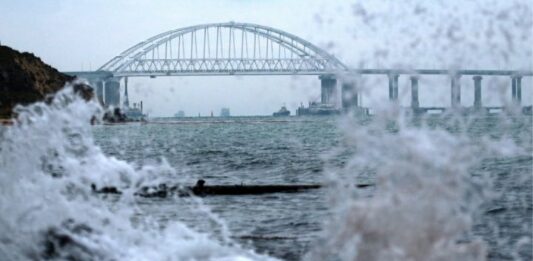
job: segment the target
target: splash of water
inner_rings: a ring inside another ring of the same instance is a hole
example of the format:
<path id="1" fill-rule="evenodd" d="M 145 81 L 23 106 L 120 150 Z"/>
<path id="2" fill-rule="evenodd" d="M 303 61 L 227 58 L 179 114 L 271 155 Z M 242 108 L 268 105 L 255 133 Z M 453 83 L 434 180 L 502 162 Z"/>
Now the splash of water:
<path id="1" fill-rule="evenodd" d="M 16 109 L 18 117 L 14 125 L 3 130 L 0 146 L 0 219 L 0 260 L 47 259 L 60 260 L 74 258 L 80 260 L 270 260 L 227 240 L 221 243 L 209 235 L 196 232 L 179 222 L 161 228 L 155 223 L 147 222 L 136 224 L 132 222 L 132 216 L 137 209 L 133 194 L 139 187 L 155 181 L 160 177 L 176 171 L 164 163 L 136 168 L 126 162 L 107 156 L 94 144 L 89 123 L 94 116 L 101 114 L 102 110 L 95 101 L 86 102 L 75 94 L 71 85 L 55 95 L 49 104 L 41 102 Z M 124 193 L 111 208 L 92 193 L 91 184 L 99 186 L 112 185 L 119 186 Z"/>
<path id="2" fill-rule="evenodd" d="M 102 112 L 98 104 L 79 99 L 68 86 L 56 96 L 50 104 L 38 103 L 16 109 L 19 115 L 15 125 L 3 130 L 0 151 L 0 231 L 0 257 L 7 260 L 28 259 L 66 259 L 75 256 L 85 260 L 157 260 L 164 259 L 187 260 L 266 260 L 271 259 L 242 248 L 230 240 L 229 231 L 223 227 L 223 240 L 216 240 L 211 235 L 199 233 L 178 222 L 161 229 L 156 222 L 147 221 L 135 224 L 131 219 L 137 209 L 133 194 L 141 186 L 157 183 L 159 177 L 174 176 L 176 170 L 163 161 L 158 165 L 148 165 L 136 168 L 127 163 L 105 155 L 93 142 L 89 120 Z M 487 245 L 471 234 L 472 218 L 487 195 L 487 180 L 473 178 L 469 170 L 483 158 L 497 156 L 513 156 L 524 151 L 507 137 L 496 140 L 470 136 L 424 125 L 417 126 L 390 107 L 383 116 L 365 124 L 356 123 L 352 118 L 344 118 L 344 147 L 355 148 L 356 152 L 343 169 L 329 171 L 332 188 L 330 201 L 333 214 L 325 228 L 324 235 L 306 258 L 312 260 L 336 259 L 347 260 L 484 260 L 487 255 Z M 124 193 L 111 208 L 91 192 L 90 184 L 118 186 Z M 370 171 L 377 186 L 370 198 L 346 186 Z M 469 121 L 457 117 L 451 125 L 465 126 Z M 209 210 L 199 202 L 200 210 L 209 215 Z M 213 215 L 213 221 L 223 224 L 222 220 Z"/>
<path id="3" fill-rule="evenodd" d="M 497 139 L 473 138 L 461 132 L 453 134 L 446 130 L 425 125 L 414 126 L 412 118 L 404 117 L 391 107 L 383 116 L 369 123 L 362 125 L 349 118 L 343 122 L 345 133 L 345 146 L 356 148 L 356 153 L 343 169 L 330 171 L 328 178 L 333 185 L 330 201 L 334 214 L 328 222 L 323 237 L 317 242 L 324 247 L 315 248 L 306 257 L 311 260 L 321 260 L 333 258 L 343 260 L 485 260 L 487 256 L 487 246 L 482 240 L 472 235 L 472 218 L 478 213 L 480 204 L 490 196 L 490 180 L 484 177 L 474 178 L 469 170 L 479 164 L 482 159 L 487 157 L 516 155 L 524 151 L 510 139 Z M 371 197 L 364 193 L 353 193 L 353 187 L 346 186 L 370 175 L 375 181 L 376 187 Z M 451 117 L 457 126 L 467 126 L 468 119 Z"/>

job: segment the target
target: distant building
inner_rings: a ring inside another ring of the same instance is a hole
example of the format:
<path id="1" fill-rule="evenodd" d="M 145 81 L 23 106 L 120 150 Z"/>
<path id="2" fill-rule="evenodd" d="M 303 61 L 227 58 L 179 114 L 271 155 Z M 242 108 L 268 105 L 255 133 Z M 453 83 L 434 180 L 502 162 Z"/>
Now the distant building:
<path id="1" fill-rule="evenodd" d="M 181 111 L 177 111 L 179 112 L 175 114 L 174 117 L 179 118 L 181 118 L 185 117 L 185 114 L 183 110 L 179 110 Z"/>
<path id="2" fill-rule="evenodd" d="M 230 117 L 230 109 L 228 108 L 222 108 L 220 113 L 220 117 Z"/>

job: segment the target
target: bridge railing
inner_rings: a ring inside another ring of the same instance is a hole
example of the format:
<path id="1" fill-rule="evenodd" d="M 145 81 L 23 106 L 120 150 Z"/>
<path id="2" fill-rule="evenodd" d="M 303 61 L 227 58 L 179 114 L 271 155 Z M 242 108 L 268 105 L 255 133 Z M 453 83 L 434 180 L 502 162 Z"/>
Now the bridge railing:
<path id="1" fill-rule="evenodd" d="M 288 58 L 284 59 L 171 59 L 161 59 L 139 60 L 133 62 L 116 74 L 118 76 L 134 76 L 150 74 L 157 75 L 168 75 L 195 74 L 193 73 L 204 74 L 209 73 L 218 74 L 225 73 L 229 75 L 240 74 L 312 74 L 317 75 L 327 73 L 337 72 L 336 68 L 331 68 L 327 60 L 323 59 L 293 59 Z"/>

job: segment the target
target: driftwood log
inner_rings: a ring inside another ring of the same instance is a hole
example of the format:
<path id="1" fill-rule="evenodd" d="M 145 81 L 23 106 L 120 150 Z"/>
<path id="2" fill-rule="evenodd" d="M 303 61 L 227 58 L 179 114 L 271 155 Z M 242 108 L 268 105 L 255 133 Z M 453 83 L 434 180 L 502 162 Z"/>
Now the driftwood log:
<path id="1" fill-rule="evenodd" d="M 310 190 L 319 189 L 323 187 L 323 185 L 316 184 L 298 185 L 205 185 L 205 180 L 201 179 L 197 181 L 196 186 L 179 187 L 181 186 L 169 186 L 165 184 L 161 184 L 157 186 L 145 186 L 135 193 L 135 195 L 143 197 L 157 197 L 164 198 L 171 195 L 186 196 L 192 196 L 190 195 L 201 196 L 228 195 L 255 195 L 277 193 L 295 193 Z M 122 194 L 122 191 L 115 187 L 111 186 L 97 188 L 93 183 L 92 188 L 93 192 L 105 194 Z M 356 187 L 361 188 L 372 186 L 371 184 L 357 184 Z"/>

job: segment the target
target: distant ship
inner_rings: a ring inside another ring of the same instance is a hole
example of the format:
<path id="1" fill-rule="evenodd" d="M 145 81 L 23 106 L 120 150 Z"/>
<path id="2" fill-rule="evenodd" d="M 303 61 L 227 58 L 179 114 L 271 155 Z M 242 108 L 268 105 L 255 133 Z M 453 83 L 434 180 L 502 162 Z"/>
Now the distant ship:
<path id="1" fill-rule="evenodd" d="M 273 115 L 275 117 L 285 116 L 289 116 L 290 115 L 290 111 L 285 108 L 287 107 L 283 106 L 282 106 L 280 110 L 278 112 L 274 112 Z"/>
<path id="2" fill-rule="evenodd" d="M 126 107 L 124 111 L 125 111 L 125 115 L 128 121 L 144 121 L 146 117 L 146 114 L 143 114 L 143 107 L 142 102 L 141 100 L 140 104 L 134 103 L 132 108 L 130 107 Z"/>
<path id="3" fill-rule="evenodd" d="M 308 107 L 307 108 L 302 105 L 297 109 L 296 114 L 296 115 L 300 116 L 307 115 L 335 115 L 340 114 L 340 110 L 339 110 L 332 104 L 327 104 L 314 102 L 310 102 Z"/>

